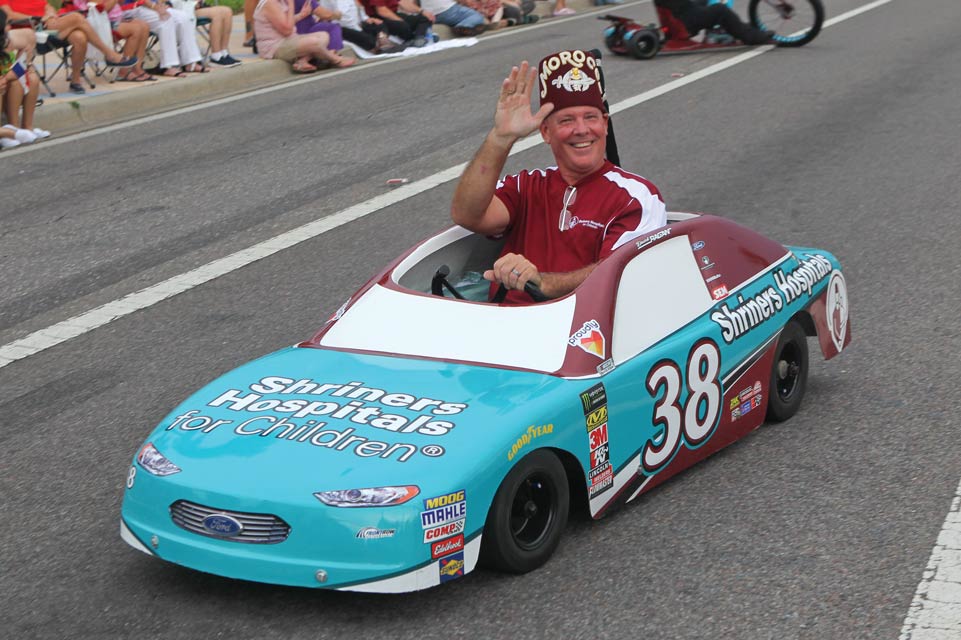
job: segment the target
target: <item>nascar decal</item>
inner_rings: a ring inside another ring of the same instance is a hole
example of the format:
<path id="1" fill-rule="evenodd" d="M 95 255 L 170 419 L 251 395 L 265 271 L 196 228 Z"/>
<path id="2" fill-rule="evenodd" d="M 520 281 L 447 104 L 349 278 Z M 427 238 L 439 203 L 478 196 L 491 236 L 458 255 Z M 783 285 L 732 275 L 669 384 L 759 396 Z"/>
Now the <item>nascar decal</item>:
<path id="1" fill-rule="evenodd" d="M 537 426 L 533 425 L 529 426 L 525 432 L 515 441 L 507 455 L 508 461 L 511 461 L 522 448 L 527 445 L 536 438 L 542 435 L 551 434 L 555 425 L 551 424 Z"/>
<path id="2" fill-rule="evenodd" d="M 571 347 L 577 346 L 588 353 L 604 360 L 606 351 L 605 346 L 606 342 L 603 334 L 600 330 L 600 326 L 598 322 L 592 319 L 584 323 L 574 334 L 570 336 L 568 342 Z"/>
<path id="3" fill-rule="evenodd" d="M 590 499 L 596 496 L 612 487 L 614 478 L 613 469 L 609 459 L 608 418 L 607 395 L 602 382 L 580 394 L 588 434 L 589 454 L 588 492 Z"/>
<path id="4" fill-rule="evenodd" d="M 807 255 L 794 269 L 787 273 L 777 268 L 773 273 L 775 286 L 770 285 L 751 296 L 746 298 L 739 294 L 736 298 L 736 304 L 732 307 L 725 303 L 711 313 L 710 317 L 721 329 L 722 338 L 729 344 L 758 326 L 779 312 L 787 305 L 805 295 L 810 296 L 815 285 L 830 274 L 833 268 L 829 260 L 820 254 Z M 718 293 L 712 291 L 715 297 Z"/>
<path id="5" fill-rule="evenodd" d="M 438 562 L 440 583 L 448 581 L 461 577 L 463 577 L 465 565 L 463 551 L 443 558 Z"/>
<path id="6" fill-rule="evenodd" d="M 828 322 L 829 334 L 836 349 L 840 352 L 843 348 L 846 336 L 848 320 L 848 305 L 846 285 L 843 275 L 838 271 L 834 271 L 828 284 L 826 304 L 826 311 Z"/>
<path id="7" fill-rule="evenodd" d="M 693 346 L 683 367 L 670 359 L 661 360 L 652 367 L 648 374 L 645 385 L 654 401 L 652 424 L 658 427 L 657 433 L 644 445 L 639 473 L 655 474 L 671 461 L 683 442 L 689 448 L 696 448 L 710 437 L 720 420 L 723 396 L 719 375 L 721 368 L 721 355 L 717 344 L 709 339 L 703 339 Z M 682 399 L 682 392 L 687 389 L 687 396 Z"/>

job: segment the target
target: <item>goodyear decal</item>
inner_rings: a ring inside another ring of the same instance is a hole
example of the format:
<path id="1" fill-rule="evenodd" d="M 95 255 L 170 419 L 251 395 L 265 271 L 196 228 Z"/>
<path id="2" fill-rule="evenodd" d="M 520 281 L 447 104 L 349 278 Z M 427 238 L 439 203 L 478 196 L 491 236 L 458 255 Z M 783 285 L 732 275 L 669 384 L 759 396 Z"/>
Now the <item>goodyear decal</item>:
<path id="1" fill-rule="evenodd" d="M 529 426 L 527 430 L 515 441 L 507 455 L 508 461 L 512 460 L 521 449 L 527 445 L 534 439 L 540 436 L 552 433 L 555 425 L 551 424 L 537 426 L 533 425 Z"/>

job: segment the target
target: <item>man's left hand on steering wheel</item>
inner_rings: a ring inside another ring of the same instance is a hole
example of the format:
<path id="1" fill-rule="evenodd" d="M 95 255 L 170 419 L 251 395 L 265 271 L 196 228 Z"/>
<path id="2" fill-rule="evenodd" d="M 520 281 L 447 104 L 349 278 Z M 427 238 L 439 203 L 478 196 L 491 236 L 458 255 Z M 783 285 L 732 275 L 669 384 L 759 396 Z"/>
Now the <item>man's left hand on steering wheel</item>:
<path id="1" fill-rule="evenodd" d="M 490 281 L 499 283 L 510 289 L 523 290 L 528 281 L 540 287 L 542 279 L 536 266 L 520 254 L 509 253 L 502 256 L 496 261 L 491 269 L 484 272 L 484 278 Z"/>

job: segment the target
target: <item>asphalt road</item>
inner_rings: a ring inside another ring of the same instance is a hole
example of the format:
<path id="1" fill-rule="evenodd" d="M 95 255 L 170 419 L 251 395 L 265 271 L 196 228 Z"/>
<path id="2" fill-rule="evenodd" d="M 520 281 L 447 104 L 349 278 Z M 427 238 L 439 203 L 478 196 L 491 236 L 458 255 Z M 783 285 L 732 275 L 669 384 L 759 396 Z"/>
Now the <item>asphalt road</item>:
<path id="1" fill-rule="evenodd" d="M 959 327 L 961 124 L 961 19 L 956 0 L 894 1 L 828 28 L 807 48 L 769 51 L 615 115 L 622 164 L 654 180 L 672 208 L 723 214 L 786 243 L 828 248 L 844 263 L 851 300 L 852 348 L 828 363 L 815 362 L 805 404 L 792 421 L 760 430 L 601 521 L 574 520 L 552 562 L 534 573 L 514 578 L 483 571 L 427 592 L 391 597 L 284 588 L 222 579 L 151 560 L 118 539 L 119 508 L 129 459 L 153 425 L 188 393 L 229 368 L 310 336 L 356 287 L 402 251 L 447 222 L 450 181 L 0 369 L 0 633 L 11 638 L 556 638 L 896 639 L 961 476 Z M 470 48 L 348 71 L 207 109 L 0 157 L 0 346 L 215 259 L 387 192 L 387 178 L 421 179 L 468 160 L 489 127 L 496 90 L 511 64 L 565 47 L 598 47 L 602 23 L 585 16 L 490 38 Z M 613 104 L 731 58 L 733 54 L 636 60 L 608 57 L 605 65 Z M 549 164 L 549 151 L 542 144 L 511 158 L 508 169 Z M 616 12 L 653 21 L 652 5 L 638 2 Z M 863 0 L 830 1 L 829 17 L 868 3 Z"/>

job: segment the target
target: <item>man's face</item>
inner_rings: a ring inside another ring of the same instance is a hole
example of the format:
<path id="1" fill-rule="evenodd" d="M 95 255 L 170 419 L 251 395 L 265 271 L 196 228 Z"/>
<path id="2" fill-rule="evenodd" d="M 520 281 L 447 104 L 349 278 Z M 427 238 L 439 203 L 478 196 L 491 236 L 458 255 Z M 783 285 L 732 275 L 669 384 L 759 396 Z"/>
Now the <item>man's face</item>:
<path id="1" fill-rule="evenodd" d="M 604 162 L 606 145 L 607 123 L 608 116 L 599 109 L 591 106 L 577 106 L 566 108 L 551 114 L 545 119 L 540 128 L 544 141 L 550 145 L 559 169 L 566 179 L 579 179 L 592 173 Z"/>

